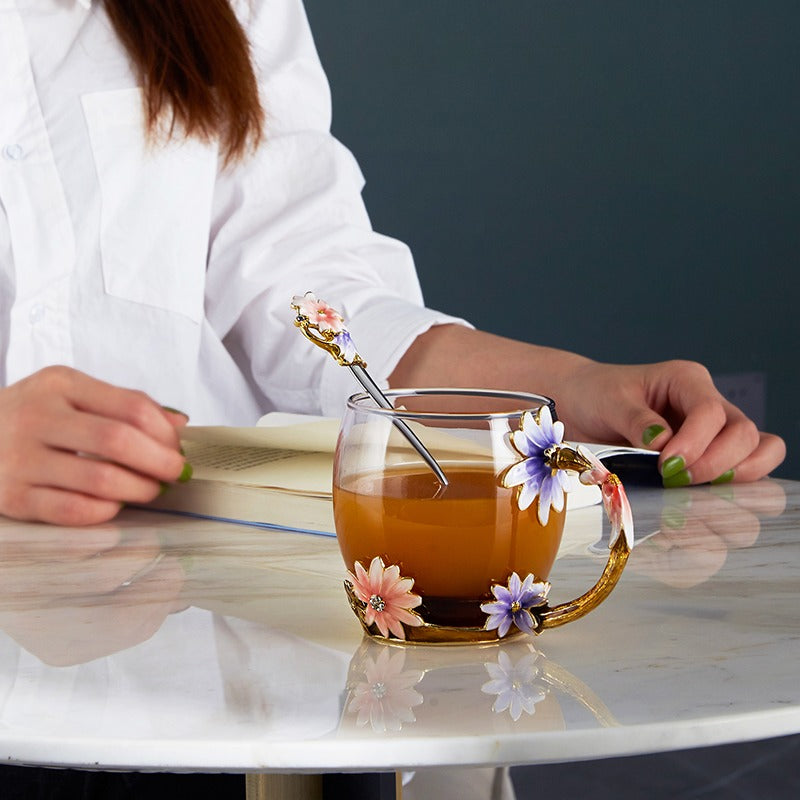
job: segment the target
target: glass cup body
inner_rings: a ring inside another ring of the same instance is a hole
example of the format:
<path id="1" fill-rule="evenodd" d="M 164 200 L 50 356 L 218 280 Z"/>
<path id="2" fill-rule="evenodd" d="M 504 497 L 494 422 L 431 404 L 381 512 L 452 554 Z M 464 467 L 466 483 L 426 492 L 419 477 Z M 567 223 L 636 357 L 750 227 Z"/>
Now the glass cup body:
<path id="1" fill-rule="evenodd" d="M 519 510 L 516 490 L 503 487 L 502 474 L 522 457 L 511 447 L 510 434 L 518 429 L 523 412 L 554 405 L 549 398 L 532 394 L 460 389 L 391 390 L 387 395 L 394 408 L 381 410 L 366 394 L 353 395 L 348 401 L 336 450 L 333 485 L 334 514 L 338 541 L 347 568 L 352 571 L 357 560 L 366 568 L 377 555 L 387 565 L 398 565 L 401 576 L 415 579 L 413 592 L 422 596 L 423 604 L 418 610 L 427 623 L 450 626 L 480 626 L 486 620 L 479 603 L 492 599 L 491 585 L 506 582 L 513 571 L 522 577 L 532 573 L 539 580 L 547 580 L 561 541 L 565 513 L 551 510 L 547 526 L 539 523 L 537 500 L 526 510 Z M 445 488 L 396 426 L 401 418 L 415 433 L 442 468 L 450 484 Z"/>

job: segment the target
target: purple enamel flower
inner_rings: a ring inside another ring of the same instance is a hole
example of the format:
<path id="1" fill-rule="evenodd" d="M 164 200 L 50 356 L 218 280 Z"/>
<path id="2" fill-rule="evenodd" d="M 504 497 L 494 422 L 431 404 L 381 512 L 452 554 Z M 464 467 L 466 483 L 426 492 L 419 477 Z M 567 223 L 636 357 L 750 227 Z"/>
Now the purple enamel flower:
<path id="1" fill-rule="evenodd" d="M 562 444 L 564 429 L 563 422 L 553 421 L 549 407 L 543 406 L 536 415 L 529 411 L 523 414 L 519 430 L 513 432 L 511 439 L 514 449 L 524 458 L 507 470 L 503 477 L 503 485 L 509 488 L 520 486 L 518 500 L 519 510 L 526 510 L 538 496 L 538 519 L 543 526 L 547 524 L 551 507 L 558 512 L 563 510 L 565 502 L 565 493 L 574 487 L 575 478 L 562 470 L 552 468 L 548 462 L 547 451 Z"/>
<path id="2" fill-rule="evenodd" d="M 357 356 L 357 351 L 355 345 L 349 332 L 345 328 L 333 338 L 333 342 L 339 347 L 341 356 L 346 362 L 351 363 Z"/>
<path id="3" fill-rule="evenodd" d="M 550 586 L 549 582 L 536 582 L 532 574 L 528 574 L 523 582 L 515 571 L 510 577 L 507 586 L 495 584 L 491 587 L 496 601 L 482 604 L 480 609 L 489 616 L 484 626 L 487 631 L 496 629 L 500 638 L 504 637 L 510 629 L 512 624 L 525 633 L 533 633 L 535 626 L 534 617 L 530 609 L 542 606 L 546 604 Z"/>

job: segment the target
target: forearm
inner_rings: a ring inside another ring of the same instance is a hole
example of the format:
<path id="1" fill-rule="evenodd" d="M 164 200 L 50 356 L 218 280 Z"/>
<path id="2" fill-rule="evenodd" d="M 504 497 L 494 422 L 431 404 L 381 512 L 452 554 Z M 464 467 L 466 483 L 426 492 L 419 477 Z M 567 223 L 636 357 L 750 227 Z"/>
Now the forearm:
<path id="1" fill-rule="evenodd" d="M 493 388 L 527 391 L 546 395 L 553 398 L 558 406 L 560 400 L 566 400 L 564 390 L 576 370 L 593 362 L 586 358 L 566 351 L 529 344 L 457 325 L 440 325 L 432 328 L 415 340 L 388 379 L 391 387 L 447 386 Z"/>

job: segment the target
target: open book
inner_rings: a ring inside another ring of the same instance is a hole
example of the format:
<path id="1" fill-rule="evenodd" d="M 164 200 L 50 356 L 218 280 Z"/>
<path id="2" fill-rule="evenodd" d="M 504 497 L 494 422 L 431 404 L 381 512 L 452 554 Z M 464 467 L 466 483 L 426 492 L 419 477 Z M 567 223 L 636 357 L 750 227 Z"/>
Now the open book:
<path id="1" fill-rule="evenodd" d="M 339 425 L 338 419 L 304 418 L 293 415 L 268 415 L 255 427 L 189 426 L 182 432 L 182 445 L 187 459 L 193 468 L 193 478 L 185 484 L 176 484 L 147 506 L 158 510 L 173 511 L 266 527 L 276 527 L 305 532 L 334 535 L 332 499 L 332 478 L 333 456 Z"/>
<path id="2" fill-rule="evenodd" d="M 158 510 L 179 512 L 266 527 L 273 527 L 335 536 L 332 503 L 332 480 L 333 458 L 340 420 L 291 414 L 270 413 L 252 427 L 187 426 L 182 435 L 183 450 L 195 473 L 188 483 L 174 485 L 147 506 Z M 575 509 L 595 505 L 601 500 L 598 487 L 582 485 L 567 496 L 568 509 Z"/>

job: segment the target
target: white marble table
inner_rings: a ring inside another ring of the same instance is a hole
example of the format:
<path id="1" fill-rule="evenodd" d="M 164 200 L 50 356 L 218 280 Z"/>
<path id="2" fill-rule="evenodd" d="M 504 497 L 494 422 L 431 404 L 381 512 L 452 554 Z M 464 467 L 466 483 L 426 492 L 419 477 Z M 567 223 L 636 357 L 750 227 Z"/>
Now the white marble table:
<path id="1" fill-rule="evenodd" d="M 0 532 L 0 757 L 10 763 L 88 768 L 286 773 L 404 770 L 431 766 L 529 764 L 661 751 L 800 733 L 800 682 L 796 679 L 800 646 L 800 482 L 765 481 L 754 485 L 630 491 L 640 542 L 610 600 L 586 618 L 528 641 L 482 647 L 389 647 L 365 641 L 342 590 L 343 567 L 333 538 L 278 532 L 139 511 L 126 511 L 117 523 L 94 529 L 71 530 L 3 522 Z M 554 601 L 575 596 L 595 581 L 606 559 L 589 546 L 602 533 L 599 507 L 574 512 L 568 523 L 564 551 L 552 576 Z M 493 675 L 528 706 L 505 708 L 487 684 Z"/>

